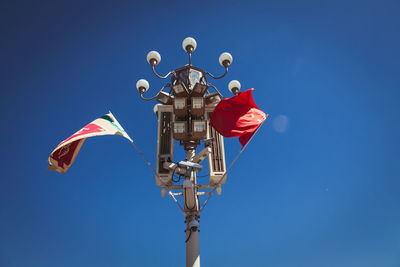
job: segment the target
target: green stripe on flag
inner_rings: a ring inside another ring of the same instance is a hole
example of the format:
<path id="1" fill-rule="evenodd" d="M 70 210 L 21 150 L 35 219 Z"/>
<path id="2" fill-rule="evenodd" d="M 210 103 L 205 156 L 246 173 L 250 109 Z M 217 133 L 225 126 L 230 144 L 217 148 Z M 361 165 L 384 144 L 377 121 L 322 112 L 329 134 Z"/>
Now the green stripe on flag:
<path id="1" fill-rule="evenodd" d="M 102 116 L 101 118 L 106 120 L 110 122 L 118 131 L 122 133 L 124 132 L 119 126 L 115 124 L 114 120 L 109 116 L 107 115 Z"/>

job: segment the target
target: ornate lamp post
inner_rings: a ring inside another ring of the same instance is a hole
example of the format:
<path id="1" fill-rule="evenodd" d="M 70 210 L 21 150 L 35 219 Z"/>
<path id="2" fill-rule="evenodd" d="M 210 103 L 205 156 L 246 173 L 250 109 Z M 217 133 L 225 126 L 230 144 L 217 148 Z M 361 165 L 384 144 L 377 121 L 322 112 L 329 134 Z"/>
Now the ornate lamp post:
<path id="1" fill-rule="evenodd" d="M 152 51 L 147 54 L 147 60 L 156 76 L 161 79 L 166 79 L 170 76 L 170 82 L 165 84 L 152 98 L 143 97 L 149 88 L 149 83 L 143 79 L 138 80 L 136 86 L 142 99 L 148 101 L 155 99 L 161 104 L 155 106 L 154 110 L 158 118 L 157 163 L 156 184 L 161 187 L 162 196 L 165 197 L 167 190 L 185 215 L 186 230 L 186 267 L 200 266 L 199 242 L 198 243 L 199 219 L 201 210 L 199 196 L 213 193 L 210 189 L 216 188 L 217 193 L 221 195 L 221 184 L 225 183 L 226 179 L 225 170 L 226 172 L 223 137 L 208 125 L 209 117 L 215 106 L 223 97 L 216 87 L 207 82 L 207 76 L 216 79 L 221 79 L 226 75 L 233 60 L 232 56 L 226 52 L 222 53 L 219 58 L 219 63 L 225 68 L 225 72 L 220 76 L 215 76 L 210 73 L 192 65 L 191 57 L 197 46 L 195 39 L 189 37 L 184 39 L 182 46 L 184 50 L 188 55 L 188 64 L 172 71 L 163 76 L 156 72 L 155 67 L 162 61 L 159 52 Z M 196 173 L 202 170 L 200 163 L 208 156 L 209 177 L 209 184 L 197 184 Z M 186 160 L 178 162 L 173 161 L 174 140 L 178 141 L 184 148 L 186 152 Z M 237 94 L 240 89 L 240 83 L 234 80 L 229 83 L 228 88 L 233 94 Z M 177 200 L 176 196 L 183 196 L 183 209 Z M 204 148 L 196 154 L 196 149 L 203 143 Z M 174 179 L 177 175 L 179 179 Z"/>

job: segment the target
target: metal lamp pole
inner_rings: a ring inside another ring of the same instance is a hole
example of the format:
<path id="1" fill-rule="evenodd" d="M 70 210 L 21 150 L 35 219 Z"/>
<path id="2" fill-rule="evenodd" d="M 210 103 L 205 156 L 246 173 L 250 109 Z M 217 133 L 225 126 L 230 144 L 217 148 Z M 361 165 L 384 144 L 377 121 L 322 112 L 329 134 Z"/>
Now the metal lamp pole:
<path id="1" fill-rule="evenodd" d="M 183 40 L 182 46 L 184 50 L 188 54 L 189 64 L 170 72 L 164 76 L 159 75 L 154 68 L 160 63 L 161 57 L 158 52 L 152 51 L 147 54 L 147 60 L 156 76 L 161 79 L 165 79 L 171 76 L 171 81 L 161 88 L 156 95 L 150 98 L 146 98 L 142 95 L 149 89 L 149 83 L 141 78 L 136 85 L 142 99 L 147 101 L 155 99 L 162 105 L 156 105 L 154 109 L 158 119 L 157 162 L 156 184 L 161 187 L 161 191 L 163 198 L 168 192 L 184 214 L 186 226 L 186 267 L 200 267 L 199 238 L 199 230 L 200 206 L 199 195 L 212 195 L 216 188 L 217 193 L 221 194 L 221 184 L 225 183 L 226 177 L 226 172 L 223 139 L 212 127 L 208 126 L 209 116 L 215 106 L 223 97 L 216 87 L 207 82 L 206 75 L 214 79 L 219 79 L 225 76 L 233 59 L 229 53 L 222 53 L 219 58 L 220 63 L 226 70 L 221 76 L 217 77 L 192 65 L 191 55 L 198 45 L 193 38 L 189 37 Z M 202 170 L 201 162 L 208 156 L 210 184 L 198 184 L 196 177 L 196 173 Z M 173 148 L 176 140 L 184 147 L 186 154 L 185 161 L 173 162 Z M 239 81 L 234 80 L 229 83 L 229 90 L 235 94 L 239 91 L 240 85 Z M 179 202 L 175 196 L 183 196 L 183 209 Z M 196 154 L 196 148 L 203 143 L 204 148 Z M 174 180 L 175 176 L 179 176 L 178 180 Z"/>
<path id="2" fill-rule="evenodd" d="M 199 237 L 199 216 L 200 218 L 199 209 L 199 203 L 196 190 L 196 175 L 195 171 L 191 171 L 190 176 L 183 181 L 184 195 L 184 207 L 186 218 L 185 222 L 186 226 L 185 233 L 186 231 L 186 266 L 195 267 L 200 267 Z M 192 162 L 196 150 L 189 148 L 186 149 L 186 161 Z"/>

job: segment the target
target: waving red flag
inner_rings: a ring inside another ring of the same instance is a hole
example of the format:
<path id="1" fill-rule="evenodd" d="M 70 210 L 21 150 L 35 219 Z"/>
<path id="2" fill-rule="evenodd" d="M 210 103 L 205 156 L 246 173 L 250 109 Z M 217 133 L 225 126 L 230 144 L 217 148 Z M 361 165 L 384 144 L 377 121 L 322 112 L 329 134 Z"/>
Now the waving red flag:
<path id="1" fill-rule="evenodd" d="M 242 145 L 242 150 L 260 126 L 268 116 L 258 108 L 253 99 L 252 94 L 253 89 L 250 89 L 244 92 L 241 92 L 230 98 L 223 99 L 215 108 L 210 117 L 210 125 L 215 128 L 215 130 L 225 137 L 239 137 L 239 141 Z"/>

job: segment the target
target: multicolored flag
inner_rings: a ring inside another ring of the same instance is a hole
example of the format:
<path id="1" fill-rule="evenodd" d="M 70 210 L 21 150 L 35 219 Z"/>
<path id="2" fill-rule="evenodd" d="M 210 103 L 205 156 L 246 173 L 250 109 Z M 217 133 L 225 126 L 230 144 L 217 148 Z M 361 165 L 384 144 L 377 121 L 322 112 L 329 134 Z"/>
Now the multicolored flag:
<path id="1" fill-rule="evenodd" d="M 90 123 L 74 134 L 65 140 L 60 143 L 53 151 L 48 159 L 50 165 L 46 170 L 53 170 L 57 171 L 61 173 L 65 173 L 74 161 L 78 153 L 86 138 L 95 136 L 108 135 L 119 135 L 125 137 L 133 143 L 132 139 L 128 135 L 112 114 L 110 111 L 107 114 L 97 119 Z"/>
<path id="2" fill-rule="evenodd" d="M 253 89 L 250 89 L 244 92 L 241 92 L 230 98 L 223 99 L 215 108 L 210 117 L 210 125 L 215 128 L 215 130 L 225 137 L 239 137 L 239 141 L 242 145 L 242 150 L 267 117 L 267 115 L 258 108 L 253 99 L 252 94 Z"/>

